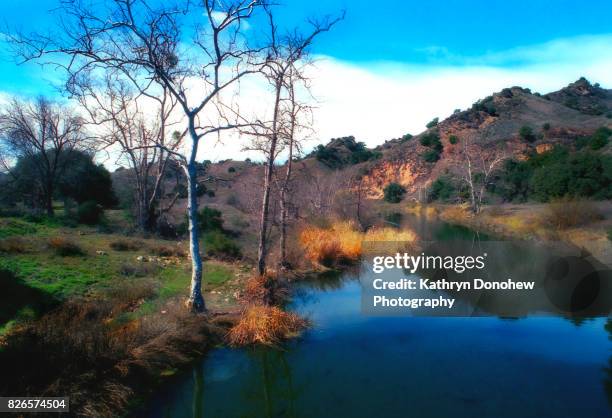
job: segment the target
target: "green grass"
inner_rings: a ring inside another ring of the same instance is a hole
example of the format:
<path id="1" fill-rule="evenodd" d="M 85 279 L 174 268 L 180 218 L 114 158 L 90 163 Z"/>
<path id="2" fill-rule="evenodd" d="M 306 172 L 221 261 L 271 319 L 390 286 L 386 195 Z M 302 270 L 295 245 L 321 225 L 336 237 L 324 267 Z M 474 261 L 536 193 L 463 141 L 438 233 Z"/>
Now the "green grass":
<path id="1" fill-rule="evenodd" d="M 97 233 L 95 228 L 88 227 L 68 228 L 55 225 L 50 222 L 42 224 L 15 218 L 0 218 L 0 238 L 15 235 L 24 237 L 30 249 L 26 254 L 3 254 L 0 258 L 0 271 L 8 272 L 10 276 L 19 282 L 19 286 L 55 301 L 61 301 L 74 296 L 86 295 L 113 288 L 127 280 L 138 280 L 142 277 L 158 282 L 157 295 L 144 302 L 135 314 L 141 315 L 159 307 L 161 303 L 173 297 L 187 295 L 191 278 L 191 266 L 188 258 L 180 259 L 180 264 L 170 264 L 165 266 L 154 261 L 142 262 L 137 260 L 138 256 L 150 256 L 154 248 L 164 245 L 177 245 L 167 241 L 152 239 L 138 239 L 143 242 L 142 248 L 131 251 L 114 251 L 109 244 L 125 237 L 119 235 Z M 235 276 L 237 269 L 234 265 L 212 260 L 208 260 L 204 266 L 204 289 L 208 290 L 222 286 Z M 83 249 L 85 255 L 76 257 L 64 257 L 57 255 L 48 246 L 49 238 L 58 236 L 66 238 Z M 26 301 L 9 312 L 0 320 L 0 333 L 11 327 L 17 320 L 37 315 L 42 311 L 36 307 L 29 313 L 19 309 L 31 307 Z M 126 266 L 140 272 L 138 276 L 125 274 Z M 2 288 L 6 287 L 5 280 L 0 280 Z M 105 255 L 98 255 L 96 251 L 103 251 Z M 12 291 L 5 292 L 9 299 Z"/>
<path id="2" fill-rule="evenodd" d="M 37 225 L 30 222 L 27 222 L 19 219 L 11 218 L 0 219 L 0 238 L 4 238 L 12 236 L 20 236 L 29 235 L 37 233 L 39 229 Z"/>

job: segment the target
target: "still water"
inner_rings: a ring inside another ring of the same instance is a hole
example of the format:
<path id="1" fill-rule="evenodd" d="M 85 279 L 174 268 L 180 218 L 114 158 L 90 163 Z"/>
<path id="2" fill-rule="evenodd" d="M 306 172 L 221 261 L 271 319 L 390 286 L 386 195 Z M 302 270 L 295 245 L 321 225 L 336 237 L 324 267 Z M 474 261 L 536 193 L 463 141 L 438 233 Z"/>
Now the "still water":
<path id="1" fill-rule="evenodd" d="M 553 316 L 510 319 L 492 317 L 456 318 L 398 317 L 372 317 L 361 314 L 361 290 L 357 274 L 351 272 L 299 284 L 291 308 L 313 320 L 313 326 L 298 340 L 292 341 L 281 349 L 219 349 L 212 352 L 201 362 L 160 390 L 139 417 L 163 418 L 300 417 L 497 417 L 557 417 L 612 417 L 612 322 L 605 318 L 572 321 Z M 415 218 L 408 221 L 421 238 L 430 240 L 459 239 L 470 241 L 488 238 L 463 228 Z"/>

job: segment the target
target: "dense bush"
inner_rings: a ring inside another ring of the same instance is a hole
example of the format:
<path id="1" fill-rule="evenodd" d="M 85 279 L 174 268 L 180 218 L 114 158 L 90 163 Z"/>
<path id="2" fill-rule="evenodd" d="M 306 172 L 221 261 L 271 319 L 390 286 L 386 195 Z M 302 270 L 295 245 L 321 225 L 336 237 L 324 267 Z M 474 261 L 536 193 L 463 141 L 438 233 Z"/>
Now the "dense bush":
<path id="1" fill-rule="evenodd" d="M 529 126 L 525 125 L 520 128 L 519 133 L 520 137 L 525 140 L 529 142 L 532 142 L 536 140 L 536 136 L 534 134 L 533 129 Z"/>
<path id="2" fill-rule="evenodd" d="M 222 214 L 219 210 L 205 206 L 197 215 L 199 229 L 202 233 L 216 230 L 223 231 L 223 223 Z"/>
<path id="3" fill-rule="evenodd" d="M 384 200 L 391 203 L 398 203 L 402 200 L 405 193 L 406 193 L 406 189 L 398 183 L 389 183 L 384 189 Z"/>
<path id="4" fill-rule="evenodd" d="M 426 128 L 431 129 L 429 128 L 433 128 L 437 126 L 439 122 L 439 118 L 437 117 L 435 118 L 426 124 Z"/>
<path id="5" fill-rule="evenodd" d="M 449 177 L 443 176 L 433 182 L 430 189 L 430 199 L 434 201 L 449 201 L 456 193 L 456 189 Z"/>
<path id="6" fill-rule="evenodd" d="M 435 162 L 440 159 L 440 155 L 443 149 L 443 146 L 440 139 L 439 135 L 435 132 L 431 132 L 426 134 L 422 136 L 420 140 L 420 144 L 424 146 L 431 148 L 422 154 L 423 159 L 427 162 Z"/>
<path id="7" fill-rule="evenodd" d="M 423 159 L 427 162 L 432 163 L 438 161 L 440 158 L 440 153 L 434 149 L 432 149 L 425 151 L 422 155 Z"/>
<path id="8" fill-rule="evenodd" d="M 54 237 L 49 240 L 48 243 L 49 248 L 52 250 L 58 255 L 62 257 L 73 256 L 80 256 L 85 254 L 83 250 L 75 243 L 65 238 L 61 237 Z"/>
<path id="9" fill-rule="evenodd" d="M 450 135 L 449 138 L 449 143 L 453 145 L 458 143 L 459 141 L 458 137 L 455 135 Z"/>
<path id="10" fill-rule="evenodd" d="M 77 212 L 77 216 L 78 222 L 89 225 L 93 225 L 97 224 L 102 220 L 103 212 L 103 208 L 95 201 L 90 200 L 79 204 Z"/>
<path id="11" fill-rule="evenodd" d="M 218 230 L 213 230 L 204 234 L 204 249 L 207 255 L 214 257 L 225 259 L 232 259 L 239 258 L 241 254 L 240 248 L 235 243 L 235 242 L 222 232 Z"/>
<path id="12" fill-rule="evenodd" d="M 546 201 L 568 195 L 578 197 L 591 197 L 597 199 L 607 199 L 612 197 L 612 157 L 586 150 L 570 153 L 567 148 L 556 147 L 552 150 L 541 154 L 535 154 L 525 161 L 507 161 L 494 191 L 508 201 L 525 201 L 532 198 L 541 201 Z"/>
<path id="13" fill-rule="evenodd" d="M 352 135 L 347 137 L 337 138 L 333 139 L 328 146 L 319 145 L 315 149 L 312 154 L 316 159 L 331 168 L 341 168 L 347 165 L 352 165 L 379 158 L 382 154 L 377 151 L 368 150 L 363 142 L 357 142 Z M 347 152 L 343 152 L 342 148 L 345 148 Z"/>

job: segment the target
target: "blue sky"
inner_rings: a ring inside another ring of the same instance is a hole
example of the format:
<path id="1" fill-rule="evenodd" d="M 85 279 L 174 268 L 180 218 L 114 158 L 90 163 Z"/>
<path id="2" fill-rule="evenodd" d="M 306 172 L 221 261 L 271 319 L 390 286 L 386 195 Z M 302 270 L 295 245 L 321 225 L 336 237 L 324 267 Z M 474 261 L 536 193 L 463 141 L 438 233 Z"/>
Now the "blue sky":
<path id="1" fill-rule="evenodd" d="M 314 90 L 321 102 L 318 118 L 319 142 L 335 136 L 352 134 L 372 145 L 407 132 L 417 133 L 434 116 L 444 117 L 456 108 L 465 108 L 477 99 L 511 85 L 521 85 L 542 92 L 556 90 L 584 75 L 608 88 L 612 88 L 612 0 L 573 1 L 567 0 L 470 0 L 373 2 L 360 0 L 295 1 L 285 0 L 276 13 L 277 20 L 291 27 L 299 24 L 309 17 L 346 11 L 346 19 L 316 41 L 313 51 L 321 60 L 314 74 Z M 42 69 L 34 64 L 15 66 L 5 46 L 0 42 L 0 94 L 4 96 L 14 94 L 33 96 L 39 94 L 55 94 L 49 81 L 60 76 L 50 68 Z M 2 23 L 28 30 L 41 30 L 53 26 L 53 18 L 47 11 L 57 6 L 59 0 L 19 0 L 3 4 Z M 236 152 L 236 148 L 217 148 L 218 157 Z"/>

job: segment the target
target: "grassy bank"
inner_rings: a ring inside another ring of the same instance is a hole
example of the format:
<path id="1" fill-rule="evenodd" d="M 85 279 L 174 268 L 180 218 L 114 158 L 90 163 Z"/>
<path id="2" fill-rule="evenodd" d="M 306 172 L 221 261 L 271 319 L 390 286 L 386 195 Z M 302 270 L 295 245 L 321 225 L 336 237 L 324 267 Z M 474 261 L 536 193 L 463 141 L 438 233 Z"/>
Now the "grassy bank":
<path id="1" fill-rule="evenodd" d="M 406 209 L 409 213 L 420 214 L 469 227 L 473 229 L 510 239 L 523 239 L 545 241 L 565 241 L 585 250 L 607 265 L 612 265 L 612 241 L 609 234 L 612 229 L 612 201 L 595 202 L 573 201 L 569 200 L 543 204 L 507 204 L 491 206 L 485 206 L 480 214 L 474 215 L 466 205 L 412 205 Z"/>
<path id="2" fill-rule="evenodd" d="M 241 262 L 229 262 L 212 259 L 205 259 L 203 288 L 209 310 L 208 315 L 191 315 L 186 312 L 183 305 L 190 282 L 191 267 L 186 243 L 166 240 L 125 236 L 101 227 L 66 227 L 59 219 L 30 221 L 25 218 L 0 218 L 0 361 L 3 372 L 0 384 L 3 393 L 17 393 L 23 396 L 71 396 L 71 409 L 85 416 L 116 416 L 146 395 L 147 391 L 215 345 L 223 342 L 240 309 L 237 299 L 252 268 Z"/>

